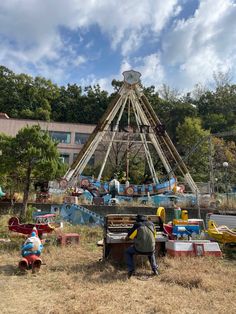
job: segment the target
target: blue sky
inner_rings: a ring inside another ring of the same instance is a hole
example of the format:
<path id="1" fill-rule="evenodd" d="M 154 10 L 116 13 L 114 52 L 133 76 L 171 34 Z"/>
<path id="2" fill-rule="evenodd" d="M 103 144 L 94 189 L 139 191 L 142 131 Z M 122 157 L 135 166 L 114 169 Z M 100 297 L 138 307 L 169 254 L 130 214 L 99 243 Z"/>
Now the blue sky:
<path id="1" fill-rule="evenodd" d="M 0 2 L 0 64 L 5 66 L 17 73 L 26 73 L 34 76 L 41 75 L 60 85 L 64 85 L 76 83 L 83 86 L 99 83 L 103 89 L 111 91 L 111 79 L 123 79 L 122 72 L 131 68 L 140 71 L 143 84 L 147 86 L 153 85 L 159 88 L 163 83 L 182 91 L 192 90 L 196 84 L 211 85 L 213 74 L 218 72 L 229 73 L 234 83 L 236 78 L 236 4 L 234 0 L 122 0 L 118 1 L 104 0 L 9 0 Z"/>

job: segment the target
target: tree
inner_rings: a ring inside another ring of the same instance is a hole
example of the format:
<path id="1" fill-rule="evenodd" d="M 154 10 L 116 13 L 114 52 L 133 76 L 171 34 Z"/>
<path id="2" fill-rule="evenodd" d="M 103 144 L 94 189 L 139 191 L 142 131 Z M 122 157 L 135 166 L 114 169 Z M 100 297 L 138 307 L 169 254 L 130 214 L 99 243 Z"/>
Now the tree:
<path id="1" fill-rule="evenodd" d="M 5 67 L 0 66 L 0 112 L 6 112 L 10 117 L 19 118 L 25 118 L 45 120 L 50 120 L 51 110 L 51 104 L 56 101 L 59 96 L 59 88 L 49 80 L 41 77 L 36 77 L 34 78 L 28 75 L 24 74 L 16 74 L 11 71 Z"/>
<path id="2" fill-rule="evenodd" d="M 216 89 L 223 88 L 230 85 L 232 80 L 232 74 L 230 70 L 229 70 L 225 72 L 221 71 L 218 71 L 213 73 L 213 78 L 215 83 Z"/>
<path id="3" fill-rule="evenodd" d="M 212 137 L 212 143 L 214 147 L 213 156 L 213 163 L 214 167 L 215 175 L 219 180 L 220 178 L 220 182 L 224 182 L 223 163 L 224 162 L 228 162 L 229 166 L 229 173 L 228 171 L 229 178 L 228 178 L 231 184 L 234 185 L 236 184 L 236 146 L 234 141 L 226 141 L 221 138 L 216 137 Z M 223 185 L 225 186 L 225 182 Z"/>
<path id="4" fill-rule="evenodd" d="M 191 118 L 197 118 L 197 111 L 195 107 L 190 103 L 182 102 L 183 101 L 180 101 L 172 103 L 172 106 L 169 106 L 170 110 L 169 111 L 169 116 L 163 121 L 166 121 L 166 127 L 168 131 L 168 133 L 174 143 L 176 143 L 177 139 L 176 138 L 176 128 L 177 128 L 179 124 L 183 124 L 188 117 Z"/>
<path id="5" fill-rule="evenodd" d="M 162 84 L 158 91 L 160 95 L 160 97 L 164 100 L 172 102 L 177 101 L 179 100 L 180 92 L 176 89 L 172 88 L 169 86 L 165 84 Z"/>
<path id="6" fill-rule="evenodd" d="M 16 137 L 8 137 L 1 135 L 0 138 L 0 148 L 2 151 L 1 162 L 5 168 L 5 173 L 13 174 L 22 180 L 23 184 L 23 205 L 21 215 L 24 218 L 26 214 L 30 188 L 33 182 L 42 180 L 46 181 L 54 179 L 62 175 L 65 171 L 65 167 L 59 159 L 59 154 L 57 150 L 57 144 L 51 138 L 47 132 L 41 130 L 40 126 L 35 125 L 31 127 L 27 126 L 19 131 Z"/>
<path id="7" fill-rule="evenodd" d="M 236 120 L 236 85 L 229 85 L 228 84 L 217 87 L 216 91 L 212 92 L 213 91 L 208 91 L 201 96 L 198 101 L 195 102 L 198 110 L 198 115 L 202 118 L 203 128 L 211 130 L 212 133 L 222 132 L 236 129 L 235 118 Z"/>
<path id="8" fill-rule="evenodd" d="M 102 116 L 107 108 L 109 104 L 109 100 L 108 93 L 100 88 L 98 84 L 94 86 L 93 87 L 89 86 L 84 89 L 85 93 L 84 98 L 85 98 L 83 102 L 84 106 L 84 111 L 86 119 L 85 123 L 90 123 L 97 124 L 98 121 Z"/>
<path id="9" fill-rule="evenodd" d="M 194 102 L 199 101 L 199 100 L 201 97 L 202 96 L 208 91 L 208 88 L 204 85 L 200 83 L 196 83 L 198 84 L 195 84 L 193 91 L 190 93 L 191 97 Z"/>
<path id="10" fill-rule="evenodd" d="M 72 84 L 68 84 L 67 87 L 61 86 L 60 91 L 59 97 L 52 102 L 52 118 L 54 121 L 67 122 L 79 122 L 79 119 L 83 120 L 84 118 L 83 109 L 84 111 L 82 100 L 82 89 L 81 87 L 76 85 L 77 84 L 70 85 Z"/>
<path id="11" fill-rule="evenodd" d="M 84 93 L 81 87 L 74 84 L 72 85 L 68 84 L 67 88 L 63 87 L 60 88 L 60 97 L 52 102 L 52 117 L 54 121 L 60 121 L 74 123 L 83 123 L 96 124 L 101 117 L 105 111 L 109 103 L 109 99 L 107 91 L 101 90 L 100 85 L 92 86 L 94 87 L 89 86 L 84 88 Z"/>
<path id="12" fill-rule="evenodd" d="M 114 79 L 113 79 L 111 83 L 111 84 L 113 87 L 115 92 L 119 92 L 118 91 L 121 87 L 123 85 L 123 81 L 118 80 Z"/>
<path id="13" fill-rule="evenodd" d="M 186 163 L 195 181 L 204 181 L 208 180 L 209 176 L 207 171 L 209 162 L 209 147 L 207 139 L 210 133 L 210 132 L 203 129 L 201 125 L 201 120 L 198 118 L 194 118 L 186 117 L 183 124 L 179 124 L 176 130 L 177 134 L 178 144 L 178 149 L 179 153 L 187 158 Z M 192 147 L 196 147 L 195 151 Z M 190 155 L 189 152 L 191 151 L 193 152 Z M 199 143 L 199 145 L 195 144 Z"/>
<path id="14" fill-rule="evenodd" d="M 4 185 L 5 189 L 10 191 L 11 204 L 13 204 L 13 199 L 14 191 L 18 189 L 19 183 L 18 175 L 17 175 L 14 163 L 12 159 L 11 159 L 7 157 L 11 155 L 10 144 L 13 138 L 4 134 L 0 134 L 0 152 L 1 150 L 0 159 L 0 166 L 1 164 L 0 171 L 0 185 Z"/>

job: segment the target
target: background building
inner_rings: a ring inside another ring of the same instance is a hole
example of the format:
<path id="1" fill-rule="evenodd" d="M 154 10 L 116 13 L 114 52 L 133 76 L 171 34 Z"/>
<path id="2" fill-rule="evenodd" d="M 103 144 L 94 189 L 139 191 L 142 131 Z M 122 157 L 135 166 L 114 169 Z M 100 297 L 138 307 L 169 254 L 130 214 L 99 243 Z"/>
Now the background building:
<path id="1" fill-rule="evenodd" d="M 18 119 L 10 118 L 4 113 L 0 113 L 0 133 L 4 133 L 11 136 L 16 136 L 20 129 L 27 126 L 38 125 L 44 130 L 47 130 L 50 134 L 52 138 L 58 142 L 58 150 L 65 163 L 71 165 L 76 158 L 79 152 L 91 133 L 94 129 L 96 125 L 92 125 L 75 123 L 49 122 L 37 120 L 22 119 Z M 92 157 L 90 161 L 90 165 L 94 163 L 94 158 Z"/>

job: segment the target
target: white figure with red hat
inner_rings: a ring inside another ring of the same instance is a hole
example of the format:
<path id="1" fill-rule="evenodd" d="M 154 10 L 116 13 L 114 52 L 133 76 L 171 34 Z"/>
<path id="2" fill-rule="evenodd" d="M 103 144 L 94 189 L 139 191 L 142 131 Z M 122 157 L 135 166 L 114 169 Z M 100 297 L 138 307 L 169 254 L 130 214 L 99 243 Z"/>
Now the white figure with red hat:
<path id="1" fill-rule="evenodd" d="M 23 244 L 21 250 L 23 258 L 29 255 L 35 255 L 40 256 L 43 246 L 38 236 L 38 232 L 36 227 L 35 226 L 32 230 L 30 237 L 26 239 L 25 243 Z"/>
<path id="2" fill-rule="evenodd" d="M 34 227 L 29 238 L 27 238 L 21 248 L 21 252 L 23 259 L 21 260 L 19 264 L 19 268 L 22 270 L 32 269 L 33 273 L 34 272 L 40 268 L 42 262 L 39 256 L 40 256 L 43 248 L 43 246 L 38 236 L 38 232 L 36 228 L 37 227 Z"/>

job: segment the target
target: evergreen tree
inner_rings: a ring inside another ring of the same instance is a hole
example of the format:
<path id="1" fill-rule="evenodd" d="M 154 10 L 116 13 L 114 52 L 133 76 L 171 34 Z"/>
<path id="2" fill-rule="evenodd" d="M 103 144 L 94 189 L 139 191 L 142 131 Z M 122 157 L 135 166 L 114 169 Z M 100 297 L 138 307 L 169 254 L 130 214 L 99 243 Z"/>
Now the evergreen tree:
<path id="1" fill-rule="evenodd" d="M 23 184 L 23 206 L 21 214 L 24 218 L 26 214 L 30 188 L 33 183 L 39 181 L 48 181 L 60 176 L 65 173 L 65 167 L 60 161 L 56 143 L 51 138 L 47 132 L 41 130 L 39 126 L 36 125 L 31 127 L 27 126 L 19 131 L 16 137 L 8 137 L 4 135 L 0 135 L 0 148 L 2 152 L 0 161 L 3 166 L 1 169 L 1 173 L 10 175 L 21 180 Z"/>

